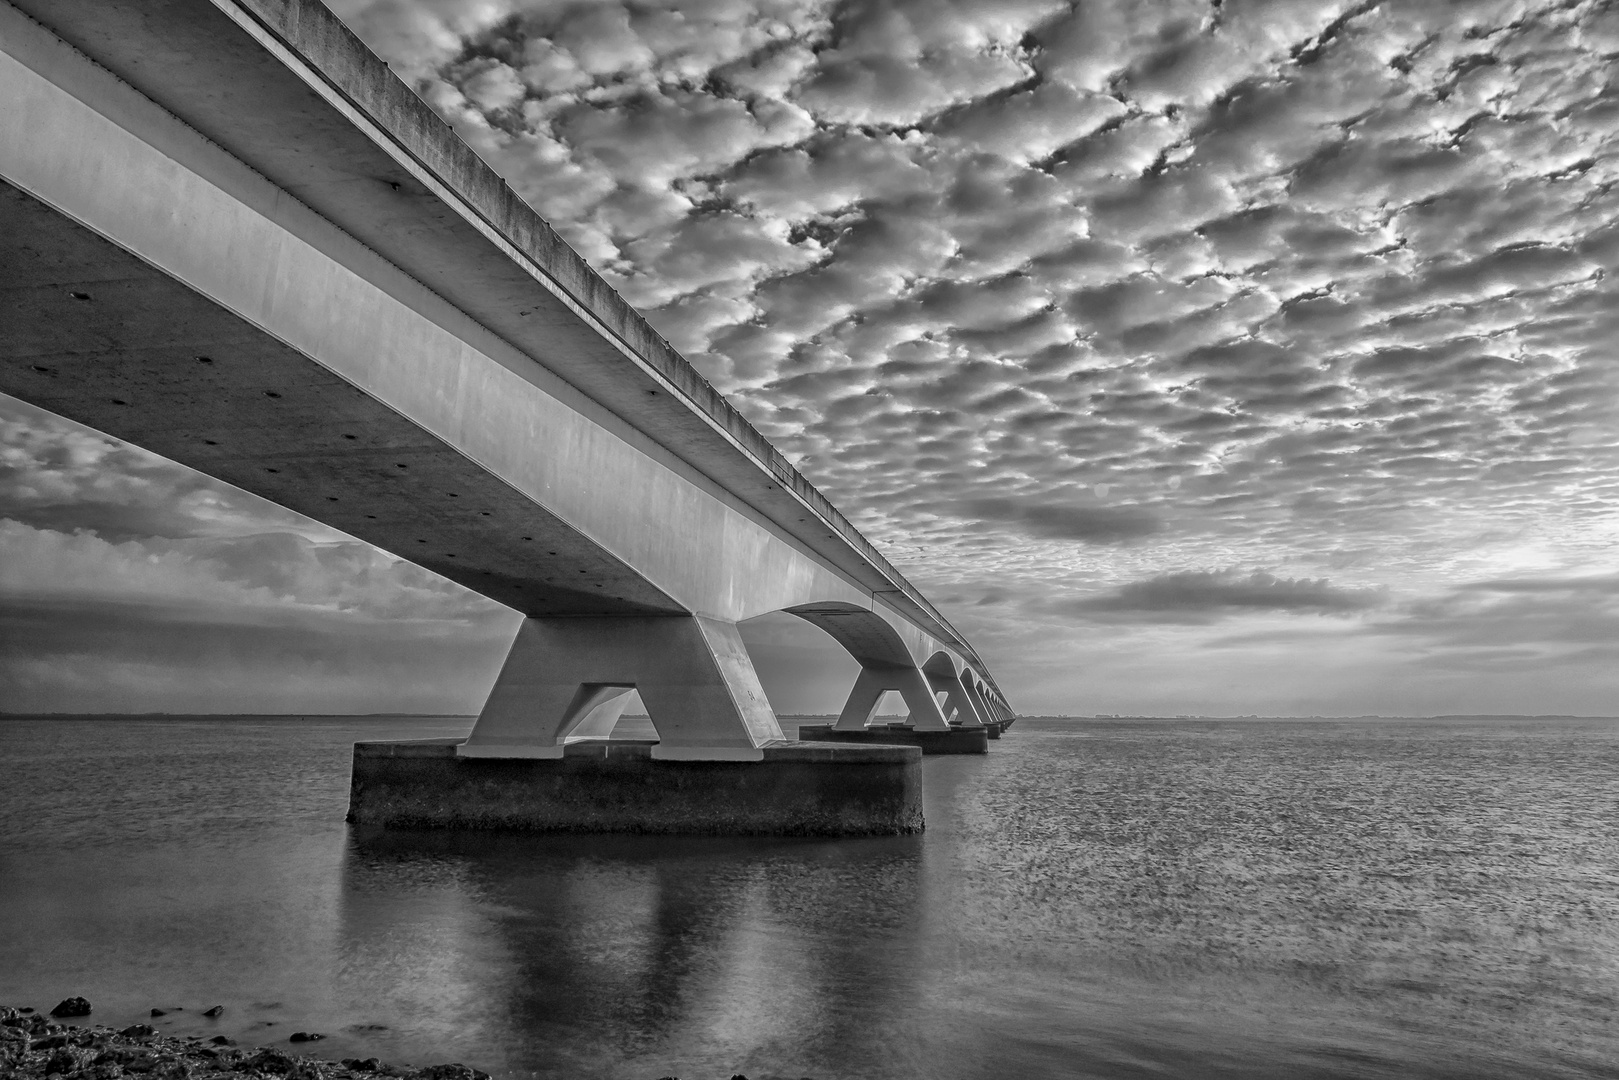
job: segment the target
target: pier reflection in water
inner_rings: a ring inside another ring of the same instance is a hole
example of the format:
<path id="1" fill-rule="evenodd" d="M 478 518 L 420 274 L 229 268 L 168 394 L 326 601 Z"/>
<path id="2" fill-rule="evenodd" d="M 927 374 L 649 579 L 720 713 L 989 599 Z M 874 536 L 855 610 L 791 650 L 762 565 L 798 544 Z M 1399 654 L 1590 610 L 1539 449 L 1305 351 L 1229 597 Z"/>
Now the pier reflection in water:
<path id="1" fill-rule="evenodd" d="M 838 1060 L 884 1075 L 915 1065 L 915 1049 L 889 1037 L 923 1001 L 925 912 L 921 842 L 918 838 L 848 842 L 358 833 L 349 846 L 341 925 L 345 970 L 383 993 L 381 1013 L 461 1010 L 476 1001 L 498 1013 L 498 1025 L 520 1036 L 507 1065 L 519 1071 L 628 1076 L 712 1072 L 717 1062 L 800 1068 L 805 1059 Z"/>

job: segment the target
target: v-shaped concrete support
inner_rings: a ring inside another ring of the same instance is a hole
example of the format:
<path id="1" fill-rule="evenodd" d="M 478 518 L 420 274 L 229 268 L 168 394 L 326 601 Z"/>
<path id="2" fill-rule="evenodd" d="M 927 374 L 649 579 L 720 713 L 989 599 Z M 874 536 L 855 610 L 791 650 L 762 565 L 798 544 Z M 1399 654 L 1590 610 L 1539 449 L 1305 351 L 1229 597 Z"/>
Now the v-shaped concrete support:
<path id="1" fill-rule="evenodd" d="M 961 679 L 953 675 L 941 675 L 927 674 L 929 687 L 936 693 L 943 692 L 946 696 L 943 710 L 947 716 L 953 711 L 959 724 L 965 727 L 982 727 L 984 718 L 968 695 Z"/>
<path id="2" fill-rule="evenodd" d="M 893 689 L 901 694 L 909 710 L 908 723 L 917 730 L 948 730 L 948 724 L 923 673 L 915 666 L 864 664 L 834 729 L 839 730 L 862 730 L 868 726 L 884 693 Z"/>
<path id="3" fill-rule="evenodd" d="M 698 616 L 638 617 L 528 618 L 520 627 L 498 679 L 460 756 L 478 757 L 560 758 L 568 735 L 609 735 L 632 689 L 639 692 L 661 741 L 652 750 L 653 758 L 697 760 L 760 760 L 763 746 L 785 739 L 734 624 Z"/>
<path id="4" fill-rule="evenodd" d="M 969 677 L 964 677 L 962 682 L 965 695 L 978 711 L 981 717 L 986 721 L 1001 719 L 981 693 L 973 680 Z"/>

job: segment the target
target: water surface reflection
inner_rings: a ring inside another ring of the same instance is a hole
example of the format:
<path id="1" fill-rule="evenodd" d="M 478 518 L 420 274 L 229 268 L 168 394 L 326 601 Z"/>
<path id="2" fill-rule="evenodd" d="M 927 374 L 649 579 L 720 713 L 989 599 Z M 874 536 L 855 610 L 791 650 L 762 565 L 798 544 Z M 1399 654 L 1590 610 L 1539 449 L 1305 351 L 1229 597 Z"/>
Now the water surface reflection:
<path id="1" fill-rule="evenodd" d="M 736 1068 L 798 1070 L 809 1059 L 836 1075 L 876 1074 L 915 1063 L 914 1047 L 893 1038 L 925 998 L 926 912 L 921 838 L 839 842 L 617 837 L 538 837 L 366 832 L 351 837 L 339 929 L 348 974 L 390 995 L 382 1010 L 397 1013 L 430 1005 L 416 997 L 424 986 L 437 987 L 432 1008 L 455 1015 L 480 998 L 506 1031 L 523 1033 L 503 1064 L 520 1072 L 631 1076 L 658 1070 L 699 1074 L 724 1061 Z"/>

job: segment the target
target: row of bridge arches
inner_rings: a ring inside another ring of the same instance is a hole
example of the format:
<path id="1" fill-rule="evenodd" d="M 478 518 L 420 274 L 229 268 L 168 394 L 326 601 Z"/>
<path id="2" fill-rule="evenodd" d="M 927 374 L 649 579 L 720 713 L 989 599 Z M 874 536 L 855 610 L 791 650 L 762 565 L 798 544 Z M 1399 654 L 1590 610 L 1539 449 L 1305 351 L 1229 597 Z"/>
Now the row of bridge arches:
<path id="1" fill-rule="evenodd" d="M 906 703 L 909 723 L 920 729 L 942 729 L 953 723 L 973 727 L 1010 718 L 1010 711 L 1000 712 L 998 694 L 958 652 L 939 647 L 936 642 L 913 633 L 911 640 L 877 611 L 842 602 L 823 602 L 790 607 L 786 611 L 816 626 L 839 643 L 862 667 L 835 726 L 841 729 L 860 728 L 869 724 L 885 694 L 896 691 Z"/>
<path id="2" fill-rule="evenodd" d="M 676 759 L 758 759 L 764 746 L 785 738 L 736 623 L 695 615 L 526 618 L 470 738 L 460 751 L 469 757 L 560 757 L 567 742 L 610 737 L 634 694 L 639 695 L 659 738 L 653 756 Z M 908 723 L 920 731 L 979 726 L 1010 720 L 1013 715 L 996 688 L 961 654 L 884 611 L 843 601 L 818 601 L 780 609 L 822 630 L 860 665 L 834 727 L 845 731 L 870 724 L 886 694 L 897 693 L 906 705 Z"/>

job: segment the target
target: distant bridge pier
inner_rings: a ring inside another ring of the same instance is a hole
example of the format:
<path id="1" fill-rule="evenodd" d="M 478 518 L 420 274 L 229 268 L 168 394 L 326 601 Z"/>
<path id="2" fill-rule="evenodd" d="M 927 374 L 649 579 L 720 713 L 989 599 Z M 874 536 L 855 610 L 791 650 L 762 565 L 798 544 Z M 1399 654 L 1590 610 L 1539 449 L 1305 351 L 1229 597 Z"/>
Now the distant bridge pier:
<path id="1" fill-rule="evenodd" d="M 962 686 L 957 677 L 954 657 L 939 651 L 923 665 L 896 655 L 855 654 L 862 666 L 838 719 L 832 725 L 801 725 L 798 737 L 807 741 L 864 744 L 899 744 L 917 746 L 926 754 L 973 754 L 987 752 L 988 731 L 962 695 Z M 909 711 L 902 723 L 874 723 L 875 714 L 885 693 L 899 692 Z M 950 723 L 935 695 L 946 693 L 946 705 L 959 719 Z"/>
<path id="2" fill-rule="evenodd" d="M 885 693 L 892 691 L 900 693 L 909 711 L 906 723 L 917 731 L 948 731 L 949 727 L 927 679 L 917 667 L 911 666 L 865 663 L 833 728 L 838 731 L 861 731 L 869 726 Z"/>
<path id="3" fill-rule="evenodd" d="M 970 678 L 965 671 L 960 669 L 943 654 L 939 654 L 930 660 L 924 671 L 931 689 L 936 696 L 943 695 L 942 707 L 952 724 L 973 728 L 983 727 L 986 717 L 968 695 L 966 680 Z"/>

